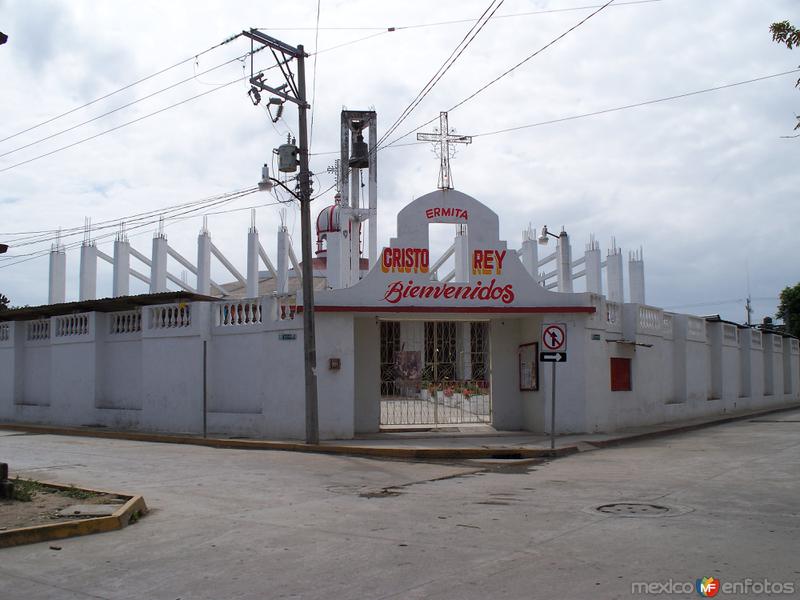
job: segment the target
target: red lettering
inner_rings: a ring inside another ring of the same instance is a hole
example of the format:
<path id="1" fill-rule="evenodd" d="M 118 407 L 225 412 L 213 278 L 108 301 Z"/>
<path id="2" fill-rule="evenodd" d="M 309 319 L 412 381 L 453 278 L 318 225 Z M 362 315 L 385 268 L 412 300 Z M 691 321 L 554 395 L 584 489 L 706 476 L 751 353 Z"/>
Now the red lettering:
<path id="1" fill-rule="evenodd" d="M 494 254 L 490 251 L 486 251 L 484 257 L 484 269 L 488 272 L 485 274 L 491 274 L 494 270 Z"/>
<path id="2" fill-rule="evenodd" d="M 393 304 L 397 303 L 401 299 L 403 286 L 399 280 L 390 284 L 385 295 L 384 300 L 388 302 Z"/>
<path id="3" fill-rule="evenodd" d="M 392 254 L 392 266 L 394 272 L 400 264 L 402 253 L 401 249 L 395 247 Z"/>
<path id="4" fill-rule="evenodd" d="M 391 258 L 392 252 L 391 248 L 384 248 L 382 253 L 381 266 L 381 270 L 385 273 L 389 271 L 391 267 Z"/>
<path id="5" fill-rule="evenodd" d="M 503 250 L 502 252 L 495 251 L 495 255 L 497 259 L 497 274 L 501 274 L 504 260 L 507 251 Z"/>
<path id="6" fill-rule="evenodd" d="M 472 274 L 479 274 L 480 272 L 479 270 L 483 268 L 483 251 L 479 250 L 474 250 L 473 255 Z"/>
<path id="7" fill-rule="evenodd" d="M 489 300 L 491 297 L 492 288 L 495 284 L 495 280 L 493 278 L 490 283 L 489 287 L 479 287 L 478 299 L 483 300 Z"/>
<path id="8" fill-rule="evenodd" d="M 454 299 L 486 301 L 499 300 L 505 304 L 510 304 L 516 299 L 511 283 L 501 287 L 496 286 L 496 279 L 492 279 L 487 286 L 478 280 L 475 285 L 462 285 L 454 286 L 445 284 L 415 285 L 412 279 L 406 282 L 396 281 L 389 284 L 384 297 L 384 301 L 394 304 L 405 298 L 438 299 L 442 297 L 446 299 Z"/>
<path id="9" fill-rule="evenodd" d="M 443 217 L 452 217 L 460 219 L 468 220 L 468 211 L 460 208 L 448 207 L 437 207 L 433 208 L 425 209 L 425 215 L 427 219 L 431 219 Z"/>
<path id="10" fill-rule="evenodd" d="M 479 279 L 479 281 L 477 281 L 476 286 L 471 292 L 469 296 L 470 299 L 475 299 L 476 295 L 481 288 L 482 283 Z"/>

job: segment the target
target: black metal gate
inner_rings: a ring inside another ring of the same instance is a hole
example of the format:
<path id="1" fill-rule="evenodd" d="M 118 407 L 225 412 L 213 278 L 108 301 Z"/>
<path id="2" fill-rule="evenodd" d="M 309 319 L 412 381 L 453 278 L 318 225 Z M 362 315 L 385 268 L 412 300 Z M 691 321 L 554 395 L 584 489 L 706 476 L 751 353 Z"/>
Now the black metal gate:
<path id="1" fill-rule="evenodd" d="M 491 402 L 489 386 L 489 323 L 484 321 L 382 321 L 380 325 L 381 425 L 435 425 L 491 422 Z"/>

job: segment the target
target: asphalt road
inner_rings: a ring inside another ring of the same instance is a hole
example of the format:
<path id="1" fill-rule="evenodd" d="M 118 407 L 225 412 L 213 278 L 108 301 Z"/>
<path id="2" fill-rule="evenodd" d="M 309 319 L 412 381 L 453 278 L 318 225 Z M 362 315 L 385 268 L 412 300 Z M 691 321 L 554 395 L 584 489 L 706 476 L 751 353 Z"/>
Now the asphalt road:
<path id="1" fill-rule="evenodd" d="M 204 447 L 0 432 L 0 459 L 22 474 L 47 480 L 143 494 L 153 512 L 123 531 L 59 541 L 60 552 L 46 543 L 0 550 L 0 599 L 108 599 L 151 600 L 302 598 L 307 599 L 510 599 L 699 598 L 692 588 L 697 578 L 714 577 L 724 584 L 794 584 L 795 595 L 720 592 L 717 598 L 799 597 L 800 587 L 800 411 L 786 412 L 614 448 L 587 452 L 541 464 L 488 471 L 475 464 L 432 464 L 265 451 L 217 450 Z M 623 502 L 657 505 L 641 515 L 626 509 L 597 512 L 597 506 Z"/>

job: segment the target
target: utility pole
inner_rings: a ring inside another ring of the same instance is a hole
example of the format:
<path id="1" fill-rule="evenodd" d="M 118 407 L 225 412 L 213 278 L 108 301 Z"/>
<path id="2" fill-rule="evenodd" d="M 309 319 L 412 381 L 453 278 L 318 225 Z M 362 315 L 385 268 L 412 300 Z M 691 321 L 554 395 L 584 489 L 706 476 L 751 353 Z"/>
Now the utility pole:
<path id="1" fill-rule="evenodd" d="M 307 111 L 310 107 L 306 100 L 305 71 L 305 54 L 303 45 L 299 45 L 295 48 L 255 29 L 241 32 L 245 36 L 270 48 L 287 83 L 277 87 L 268 86 L 264 81 L 263 73 L 257 76 L 251 76 L 250 83 L 262 91 L 268 91 L 281 99 L 295 103 L 298 108 L 299 132 L 299 173 L 298 177 L 299 193 L 296 197 L 300 201 L 302 238 L 301 240 L 302 264 L 303 317 L 304 337 L 306 444 L 319 444 L 318 401 L 317 392 L 313 284 L 313 276 L 310 203 L 311 199 L 310 177 L 308 159 Z M 290 59 L 297 59 L 297 83 L 289 68 Z"/>

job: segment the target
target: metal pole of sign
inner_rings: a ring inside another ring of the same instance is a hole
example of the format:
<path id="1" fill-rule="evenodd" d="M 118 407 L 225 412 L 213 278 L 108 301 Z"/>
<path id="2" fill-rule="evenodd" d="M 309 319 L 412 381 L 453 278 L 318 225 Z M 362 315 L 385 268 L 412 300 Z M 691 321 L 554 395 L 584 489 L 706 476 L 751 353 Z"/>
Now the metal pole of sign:
<path id="1" fill-rule="evenodd" d="M 555 401 L 556 393 L 556 362 L 551 362 L 551 377 L 552 381 L 551 402 L 550 444 L 551 449 L 555 450 L 555 409 L 556 405 Z"/>

